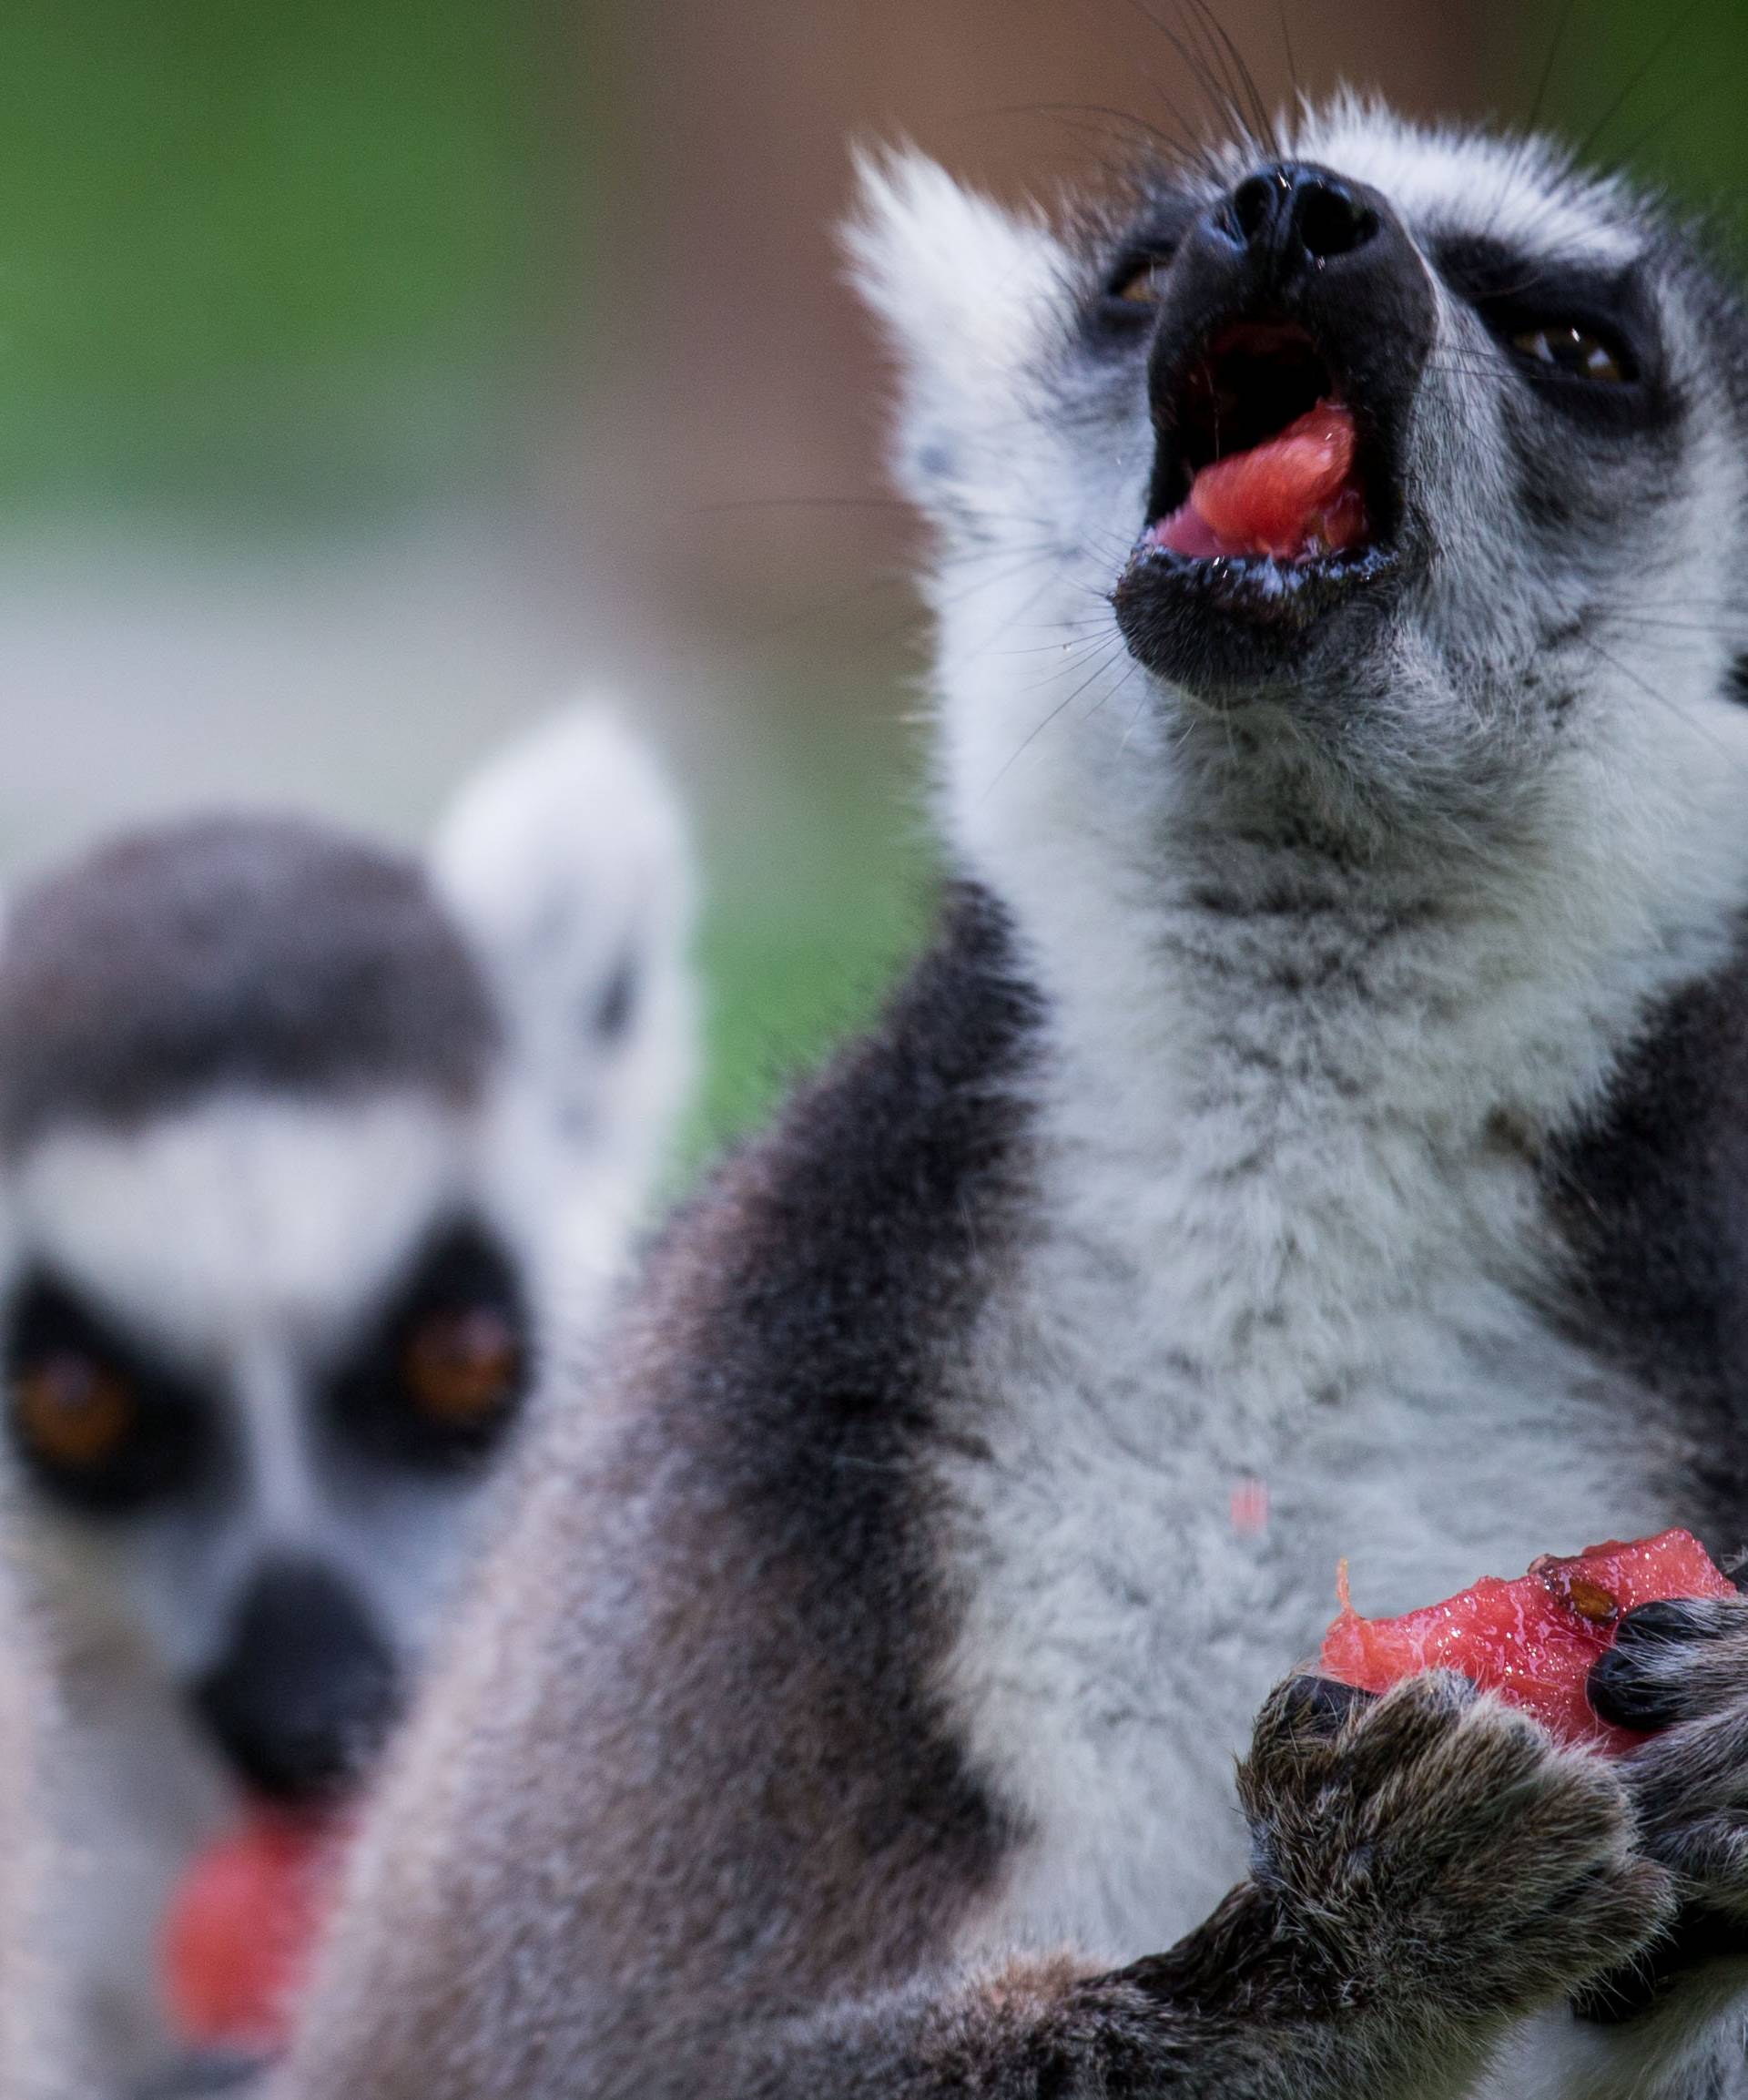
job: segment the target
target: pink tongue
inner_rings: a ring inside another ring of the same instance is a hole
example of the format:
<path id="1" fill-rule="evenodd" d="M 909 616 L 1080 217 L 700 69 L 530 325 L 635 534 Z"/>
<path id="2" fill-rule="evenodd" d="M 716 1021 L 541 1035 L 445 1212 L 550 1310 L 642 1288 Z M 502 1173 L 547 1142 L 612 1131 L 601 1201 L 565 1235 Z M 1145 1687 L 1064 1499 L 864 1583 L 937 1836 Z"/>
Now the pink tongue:
<path id="1" fill-rule="evenodd" d="M 1354 475 L 1356 435 L 1351 412 L 1340 402 L 1323 400 L 1274 437 L 1247 451 L 1219 459 L 1197 473 L 1185 504 L 1151 527 L 1151 541 L 1183 556 L 1204 559 L 1223 556 L 1268 556 L 1290 562 L 1309 560 L 1360 543 L 1369 528 L 1362 493 Z"/>

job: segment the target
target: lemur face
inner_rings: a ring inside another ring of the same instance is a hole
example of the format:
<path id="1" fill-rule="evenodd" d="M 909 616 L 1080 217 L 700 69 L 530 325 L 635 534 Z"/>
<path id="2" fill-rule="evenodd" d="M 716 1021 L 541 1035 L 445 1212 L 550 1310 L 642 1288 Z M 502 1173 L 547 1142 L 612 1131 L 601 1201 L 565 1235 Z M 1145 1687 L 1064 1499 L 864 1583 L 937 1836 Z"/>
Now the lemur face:
<path id="1" fill-rule="evenodd" d="M 58 1604 L 88 1641 L 143 1644 L 243 1783 L 266 1798 L 301 1800 L 342 1785 L 372 1750 L 394 1708 L 401 1670 L 430 1636 L 467 1539 L 469 1510 L 522 1405 L 531 1371 L 527 1222 L 513 1215 L 479 1117 L 432 1097 L 393 1093 L 326 1105 L 228 1094 L 128 1130 L 52 1130 L 21 1154 L 12 1176 L 15 1273 L 5 1322 L 5 1429 L 59 1569 Z"/>
<path id="2" fill-rule="evenodd" d="M 584 713 L 509 756 L 464 795 L 426 865 L 291 819 L 206 819 L 117 841 L 22 897 L 0 943 L 0 1345 L 7 1468 L 76 1709 L 138 1732 L 141 1699 L 168 1701 L 235 1787 L 290 1803 L 341 1791 L 375 1747 L 443 1609 L 541 1356 L 577 1342 L 630 1242 L 686 1089 L 691 1055 L 685 841 L 663 781 L 612 721 Z"/>
<path id="3" fill-rule="evenodd" d="M 1348 101 L 1302 118 L 1291 138 L 1225 148 L 1140 176 L 1130 197 L 1060 230 L 965 196 L 927 164 L 903 160 L 869 173 L 868 214 L 851 234 L 863 283 L 899 342 L 909 387 L 899 471 L 940 529 L 943 686 L 965 787 L 992 786 L 1033 739 L 1123 749 L 1122 773 L 1198 765 L 1277 803 L 1510 811 L 1564 751 L 1607 743 L 1621 764 L 1655 763 L 1655 744 L 1737 708 L 1730 670 L 1743 647 L 1743 323 L 1682 240 L 1620 184 L 1582 178 L 1541 145 L 1419 132 Z"/>

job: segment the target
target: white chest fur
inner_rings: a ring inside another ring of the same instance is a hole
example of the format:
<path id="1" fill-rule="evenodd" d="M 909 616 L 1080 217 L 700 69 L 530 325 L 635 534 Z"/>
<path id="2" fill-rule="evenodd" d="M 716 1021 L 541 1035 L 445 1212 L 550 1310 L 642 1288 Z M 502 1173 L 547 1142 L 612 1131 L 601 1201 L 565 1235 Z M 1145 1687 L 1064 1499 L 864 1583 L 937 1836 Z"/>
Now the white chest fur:
<path id="1" fill-rule="evenodd" d="M 994 1907 L 971 1928 L 977 1945 L 1064 1942 L 1118 1960 L 1168 1946 L 1244 1870 L 1231 1766 L 1268 1686 L 1314 1653 L 1346 1555 L 1362 1609 L 1400 1610 L 1534 1556 L 1677 1521 L 1651 1486 L 1677 1432 L 1652 1420 L 1626 1381 L 1561 1339 L 1538 1311 L 1550 1251 L 1525 1134 L 1556 1127 L 1592 1087 L 1646 999 L 1693 962 L 1671 942 L 1598 995 L 1595 981 L 1536 971 L 1522 925 L 1433 926 L 1397 939 L 1335 917 L 1221 929 L 1218 967 L 1196 951 L 1214 932 L 1164 910 L 1147 930 L 1151 960 L 1169 959 L 1173 991 L 1152 1009 L 1109 988 L 1145 984 L 1135 956 L 1054 954 L 1058 1023 L 1038 1107 L 1037 1198 L 1029 1232 L 970 1348 L 968 1375 L 985 1442 L 950 1474 L 955 1575 L 970 1602 L 949 1688 L 978 1766 L 1030 1831 Z"/>
<path id="2" fill-rule="evenodd" d="M 975 1758 L 1032 1832 L 980 1939 L 1077 1946 L 1119 1960 L 1169 1946 L 1241 1874 L 1245 1857 L 1231 1776 L 1252 1716 L 1271 1685 L 1311 1655 L 1334 1607 L 1336 1559 L 1348 1555 L 1361 1606 L 1387 1611 L 1450 1592 L 1479 1572 L 1521 1568 L 1536 1552 L 1672 1522 L 1644 1486 L 1643 1429 L 1601 1375 L 1483 1279 L 1471 1276 L 1435 1323 L 1414 1317 L 1415 1278 L 1397 1279 L 1407 1305 L 1377 1311 L 1367 1351 L 1321 1350 L 1306 1321 L 1287 1322 L 1267 1345 L 1197 1324 L 1194 1294 L 1171 1288 L 1169 1260 L 1126 1264 L 1108 1244 L 1036 1249 L 1032 1299 L 994 1310 L 978 1361 L 994 1392 L 989 1458 L 954 1481 L 973 1602 L 952 1676 Z"/>

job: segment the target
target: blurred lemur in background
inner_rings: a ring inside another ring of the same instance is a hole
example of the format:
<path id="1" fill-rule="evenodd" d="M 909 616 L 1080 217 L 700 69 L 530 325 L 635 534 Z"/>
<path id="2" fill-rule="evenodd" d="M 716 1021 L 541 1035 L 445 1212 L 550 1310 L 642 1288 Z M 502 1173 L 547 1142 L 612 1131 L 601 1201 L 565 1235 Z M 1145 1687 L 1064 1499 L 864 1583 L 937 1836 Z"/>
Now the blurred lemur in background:
<path id="1" fill-rule="evenodd" d="M 551 1411 L 505 1527 L 391 1762 L 280 2090 L 301 2100 L 1425 2100 L 1491 2089 L 1518 2100 L 1743 2090 L 1740 2032 L 1716 2016 L 1748 1966 L 1748 1608 L 1629 1621 L 1605 1698 L 1659 1729 L 1630 1760 L 1557 1748 L 1530 1720 L 1435 1677 L 1351 1709 L 1307 1691 L 1266 1705 L 1235 1809 L 1231 1763 L 1269 1686 L 1315 1649 L 1343 1553 L 1367 1609 L 1401 1609 L 1544 1552 L 1688 1521 L 1722 1547 L 1742 1539 L 1748 1279 L 1748 328 L 1733 296 L 1658 209 L 1535 141 L 1418 129 L 1351 100 L 1222 148 L 1143 168 L 1126 194 L 1058 225 L 995 208 L 911 158 L 873 169 L 854 253 L 903 365 L 900 476 L 933 522 L 944 814 L 958 876 L 937 943 L 888 1010 L 669 1230 L 596 1411 Z M 1235 1486 L 1270 1485 L 1270 1521 L 1234 1524 Z"/>
<path id="2" fill-rule="evenodd" d="M 486 1482 L 543 1355 L 581 1346 L 647 1207 L 693 1074 L 689 862 L 678 810 L 649 757 L 607 713 L 582 708 L 514 749 L 464 790 L 424 863 L 295 817 L 198 817 L 111 841 L 17 898 L 0 940 L 0 1204 L 4 1204 L 5 1414 L 21 1555 L 40 1593 L 68 1709 L 54 1789 L 66 1827 L 55 1902 L 87 2068 L 104 2091 L 165 2061 L 156 1940 L 172 1878 L 246 1798 L 297 1805 L 342 1793 L 381 1739 L 413 1663 L 447 1612 Z"/>

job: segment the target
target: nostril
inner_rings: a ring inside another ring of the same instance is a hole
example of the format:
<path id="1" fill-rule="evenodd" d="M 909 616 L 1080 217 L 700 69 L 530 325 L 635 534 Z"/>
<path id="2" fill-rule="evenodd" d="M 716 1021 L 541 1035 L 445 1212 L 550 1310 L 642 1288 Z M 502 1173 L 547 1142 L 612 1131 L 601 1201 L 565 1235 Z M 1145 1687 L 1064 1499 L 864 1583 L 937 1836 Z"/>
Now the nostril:
<path id="1" fill-rule="evenodd" d="M 1233 192 L 1229 204 L 1229 213 L 1234 230 L 1245 245 L 1255 243 L 1265 232 L 1273 219 L 1276 206 L 1276 189 L 1285 187 L 1282 177 L 1278 173 L 1252 176 Z"/>
<path id="2" fill-rule="evenodd" d="M 1347 254 L 1367 243 L 1377 231 L 1377 216 L 1341 185 L 1326 178 L 1303 178 L 1295 187 L 1292 204 L 1292 223 L 1301 247 L 1316 260 L 1327 260 Z"/>

